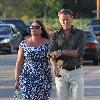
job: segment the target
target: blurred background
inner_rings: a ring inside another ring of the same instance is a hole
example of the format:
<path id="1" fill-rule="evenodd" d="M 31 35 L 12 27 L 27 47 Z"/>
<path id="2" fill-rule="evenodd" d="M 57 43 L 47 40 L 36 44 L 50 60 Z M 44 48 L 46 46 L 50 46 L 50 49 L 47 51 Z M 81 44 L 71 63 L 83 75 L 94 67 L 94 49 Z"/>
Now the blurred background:
<path id="1" fill-rule="evenodd" d="M 39 19 L 41 18 L 45 23 L 47 28 L 51 30 L 49 31 L 57 29 L 58 25 L 57 14 L 59 10 L 63 8 L 67 8 L 71 9 L 74 13 L 74 17 L 75 19 L 74 24 L 76 27 L 84 29 L 89 22 L 91 18 L 95 18 L 97 14 L 92 12 L 97 9 L 97 0 L 0 0 L 0 18 L 11 18 L 20 19 L 24 20 L 26 24 L 30 23 L 34 18 L 39 18 Z"/>

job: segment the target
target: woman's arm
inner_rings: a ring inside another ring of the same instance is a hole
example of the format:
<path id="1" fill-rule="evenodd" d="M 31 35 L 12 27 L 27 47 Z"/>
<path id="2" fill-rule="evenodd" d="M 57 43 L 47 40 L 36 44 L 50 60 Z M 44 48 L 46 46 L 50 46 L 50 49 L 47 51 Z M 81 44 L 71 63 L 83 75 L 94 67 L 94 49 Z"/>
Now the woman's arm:
<path id="1" fill-rule="evenodd" d="M 15 80 L 18 81 L 19 81 L 19 76 L 21 72 L 21 68 L 23 63 L 24 57 L 23 49 L 19 46 L 18 55 L 17 61 L 16 61 L 15 74 Z"/>
<path id="2" fill-rule="evenodd" d="M 59 77 L 60 74 L 60 70 L 58 65 L 56 59 L 51 57 L 50 60 L 51 64 L 53 68 L 54 75 L 57 77 Z"/>

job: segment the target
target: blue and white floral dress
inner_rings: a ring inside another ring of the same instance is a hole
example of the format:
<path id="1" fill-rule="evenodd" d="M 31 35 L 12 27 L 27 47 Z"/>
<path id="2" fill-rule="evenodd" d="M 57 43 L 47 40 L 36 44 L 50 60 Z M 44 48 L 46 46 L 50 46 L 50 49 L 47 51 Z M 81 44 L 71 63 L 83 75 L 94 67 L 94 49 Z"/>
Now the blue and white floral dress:
<path id="1" fill-rule="evenodd" d="M 52 84 L 52 81 L 51 70 L 48 66 L 47 56 L 48 48 L 48 43 L 46 43 L 40 46 L 36 47 L 31 47 L 24 42 L 26 41 L 22 41 L 20 44 L 21 48 L 22 47 L 24 51 L 24 62 L 22 68 L 21 75 L 19 77 L 19 81 L 22 94 L 25 99 L 40 100 L 48 100 L 50 96 Z"/>

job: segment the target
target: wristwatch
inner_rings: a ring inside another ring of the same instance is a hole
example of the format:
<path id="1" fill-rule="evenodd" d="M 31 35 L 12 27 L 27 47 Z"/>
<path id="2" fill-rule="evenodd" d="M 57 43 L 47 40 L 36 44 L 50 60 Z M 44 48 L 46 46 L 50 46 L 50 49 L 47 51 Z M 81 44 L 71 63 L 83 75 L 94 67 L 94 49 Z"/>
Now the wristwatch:
<path id="1" fill-rule="evenodd" d="M 61 50 L 62 55 L 65 55 L 67 51 L 68 50 Z"/>

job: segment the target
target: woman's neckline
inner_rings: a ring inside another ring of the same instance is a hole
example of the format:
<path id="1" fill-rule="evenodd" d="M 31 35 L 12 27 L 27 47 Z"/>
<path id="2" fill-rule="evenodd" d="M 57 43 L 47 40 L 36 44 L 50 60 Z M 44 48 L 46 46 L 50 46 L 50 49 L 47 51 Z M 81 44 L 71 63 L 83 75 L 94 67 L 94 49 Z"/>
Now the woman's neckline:
<path id="1" fill-rule="evenodd" d="M 42 43 L 39 45 L 31 45 L 27 42 L 29 42 L 28 40 L 28 38 L 25 42 L 28 47 L 37 48 L 38 48 L 45 45 L 49 43 L 49 40 L 44 38 L 44 42 L 43 40 Z"/>

